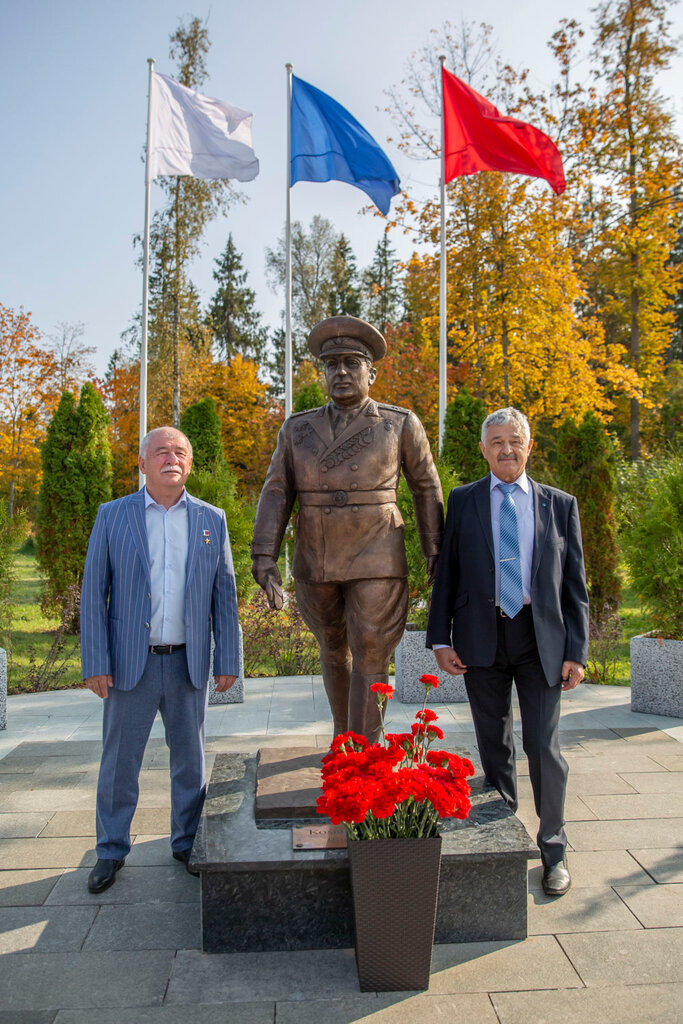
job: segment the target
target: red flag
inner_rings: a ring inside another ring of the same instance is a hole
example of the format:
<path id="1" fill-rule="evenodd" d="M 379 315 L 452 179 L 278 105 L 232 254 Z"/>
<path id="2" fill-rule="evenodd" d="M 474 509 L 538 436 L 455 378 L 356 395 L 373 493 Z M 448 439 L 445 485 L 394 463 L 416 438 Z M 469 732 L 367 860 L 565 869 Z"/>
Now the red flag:
<path id="1" fill-rule="evenodd" d="M 503 171 L 547 179 L 557 196 L 565 190 L 566 185 L 560 153 L 550 138 L 537 128 L 516 119 L 502 116 L 490 102 L 442 66 L 443 108 L 445 144 L 445 183 L 458 176 L 472 174 L 484 170 Z"/>

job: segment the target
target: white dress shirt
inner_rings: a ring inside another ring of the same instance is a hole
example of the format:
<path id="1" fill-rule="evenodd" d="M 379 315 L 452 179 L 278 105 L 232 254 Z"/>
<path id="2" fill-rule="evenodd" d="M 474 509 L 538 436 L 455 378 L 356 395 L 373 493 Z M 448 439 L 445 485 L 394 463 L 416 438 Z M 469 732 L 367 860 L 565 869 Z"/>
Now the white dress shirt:
<path id="1" fill-rule="evenodd" d="M 516 486 L 511 493 L 515 506 L 517 518 L 523 593 L 523 604 L 531 604 L 531 577 L 534 541 L 534 519 L 533 496 L 527 475 L 524 471 L 515 482 Z M 494 548 L 496 605 L 500 605 L 500 511 L 505 492 L 498 485 L 504 483 L 491 472 L 490 483 L 491 520 Z"/>
<path id="2" fill-rule="evenodd" d="M 151 577 L 151 601 L 150 644 L 180 644 L 185 642 L 185 591 L 186 569 L 189 530 L 186 494 L 184 490 L 177 503 L 168 509 L 154 501 L 145 488 L 145 514 Z"/>

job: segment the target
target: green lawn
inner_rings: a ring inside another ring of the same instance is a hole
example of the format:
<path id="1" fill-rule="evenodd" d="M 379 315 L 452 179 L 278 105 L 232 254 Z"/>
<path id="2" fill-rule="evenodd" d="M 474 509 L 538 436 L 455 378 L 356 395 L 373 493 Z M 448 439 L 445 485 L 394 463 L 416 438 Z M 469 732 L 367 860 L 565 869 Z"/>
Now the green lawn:
<path id="1" fill-rule="evenodd" d="M 13 694 L 38 690 L 76 687 L 81 685 L 79 644 L 77 637 L 66 637 L 64 649 L 51 664 L 59 620 L 45 617 L 40 608 L 40 579 L 35 554 L 19 551 L 15 561 L 17 580 L 12 593 L 13 598 L 12 661 L 8 683 L 8 693 Z M 613 680 L 613 685 L 630 685 L 629 641 L 632 636 L 649 630 L 648 620 L 627 580 L 622 595 L 620 614 L 624 637 L 617 647 L 617 660 Z M 275 666 L 265 662 L 258 668 L 266 675 L 276 674 Z"/>
<path id="2" fill-rule="evenodd" d="M 63 650 L 52 666 L 47 665 L 47 671 L 39 671 L 50 659 L 60 620 L 44 616 L 40 607 L 40 577 L 35 555 L 19 551 L 15 559 L 16 581 L 12 592 L 13 602 L 12 657 L 8 683 L 8 693 L 13 694 L 41 689 L 56 689 L 81 686 L 79 641 L 77 637 L 65 637 Z"/>

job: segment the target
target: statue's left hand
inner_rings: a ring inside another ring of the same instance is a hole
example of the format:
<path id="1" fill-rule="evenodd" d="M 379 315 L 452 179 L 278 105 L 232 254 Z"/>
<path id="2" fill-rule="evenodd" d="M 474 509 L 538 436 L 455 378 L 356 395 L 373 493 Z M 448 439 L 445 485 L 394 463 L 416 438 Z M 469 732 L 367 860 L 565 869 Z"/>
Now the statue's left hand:
<path id="1" fill-rule="evenodd" d="M 426 557 L 426 566 L 427 578 L 429 585 L 434 585 L 438 561 L 438 555 Z"/>

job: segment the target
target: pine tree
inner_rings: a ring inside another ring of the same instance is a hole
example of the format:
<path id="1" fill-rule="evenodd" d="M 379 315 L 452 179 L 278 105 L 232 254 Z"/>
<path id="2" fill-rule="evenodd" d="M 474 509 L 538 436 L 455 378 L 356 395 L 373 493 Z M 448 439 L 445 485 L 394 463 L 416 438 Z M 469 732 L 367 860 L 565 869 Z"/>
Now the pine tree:
<path id="1" fill-rule="evenodd" d="M 481 427 L 486 417 L 486 407 L 484 401 L 472 395 L 466 387 L 461 387 L 456 396 L 448 405 L 446 409 L 441 459 L 455 471 L 464 484 L 479 479 L 483 474 L 485 468 L 479 446 L 481 435 Z"/>
<path id="2" fill-rule="evenodd" d="M 361 308 L 361 302 L 360 291 L 357 283 L 358 275 L 355 257 L 353 251 L 347 238 L 342 234 L 336 242 L 329 269 L 330 287 L 327 314 L 331 316 L 343 315 L 360 316 Z"/>
<path id="3" fill-rule="evenodd" d="M 255 307 L 255 292 L 246 285 L 248 273 L 243 269 L 242 258 L 229 233 L 224 252 L 215 260 L 216 268 L 212 275 L 218 286 L 210 305 L 208 319 L 218 351 L 224 359 L 229 360 L 238 352 L 260 363 L 264 358 L 267 332 L 260 322 L 260 316 Z"/>
<path id="4" fill-rule="evenodd" d="M 388 323 L 396 324 L 401 319 L 401 288 L 398 273 L 398 263 L 386 231 L 376 246 L 373 261 L 363 274 L 363 314 L 365 319 L 384 332 Z"/>
<path id="5" fill-rule="evenodd" d="M 225 458 L 221 433 L 221 423 L 213 398 L 207 397 L 185 408 L 181 417 L 180 428 L 189 439 L 193 450 L 193 470 L 217 470 L 225 464 Z"/>

